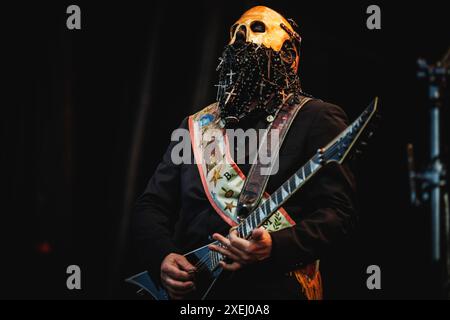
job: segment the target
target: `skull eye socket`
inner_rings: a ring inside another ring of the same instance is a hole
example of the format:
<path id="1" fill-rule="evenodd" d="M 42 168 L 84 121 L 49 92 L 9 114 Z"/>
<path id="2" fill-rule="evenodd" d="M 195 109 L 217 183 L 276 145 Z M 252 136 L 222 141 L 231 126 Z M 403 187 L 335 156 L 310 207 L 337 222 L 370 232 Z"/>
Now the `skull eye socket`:
<path id="1" fill-rule="evenodd" d="M 253 32 L 258 33 L 264 33 L 266 28 L 265 24 L 263 22 L 259 21 L 256 21 L 252 22 L 250 27 Z"/>
<path id="2" fill-rule="evenodd" d="M 235 24 L 231 27 L 230 32 L 230 38 L 232 39 L 234 37 L 236 30 L 238 26 L 238 24 Z"/>
<path id="3" fill-rule="evenodd" d="M 247 29 L 246 28 L 244 25 L 241 25 L 239 29 L 236 31 L 235 36 L 235 44 L 242 43 L 246 42 Z"/>
<path id="4" fill-rule="evenodd" d="M 288 65 L 290 65 L 295 61 L 297 54 L 296 50 L 293 44 L 290 40 L 286 40 L 283 44 L 282 48 L 280 51 L 282 60 Z"/>

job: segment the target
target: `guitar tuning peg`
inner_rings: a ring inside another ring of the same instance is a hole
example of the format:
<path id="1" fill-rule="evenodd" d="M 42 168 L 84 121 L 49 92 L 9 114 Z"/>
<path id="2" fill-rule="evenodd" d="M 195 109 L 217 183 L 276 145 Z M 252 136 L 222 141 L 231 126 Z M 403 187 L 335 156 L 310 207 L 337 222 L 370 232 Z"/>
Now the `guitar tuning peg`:
<path id="1" fill-rule="evenodd" d="M 365 147 L 369 144 L 365 141 L 361 141 L 360 144 L 361 147 Z"/>

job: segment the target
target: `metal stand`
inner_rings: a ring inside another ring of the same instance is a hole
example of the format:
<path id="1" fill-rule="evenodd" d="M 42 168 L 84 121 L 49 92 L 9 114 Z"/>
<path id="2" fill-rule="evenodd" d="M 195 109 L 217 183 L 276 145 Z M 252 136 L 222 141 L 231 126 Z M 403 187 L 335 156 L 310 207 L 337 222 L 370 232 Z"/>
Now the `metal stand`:
<path id="1" fill-rule="evenodd" d="M 430 161 L 426 170 L 422 171 L 415 171 L 414 167 L 413 152 L 413 148 L 411 144 L 407 147 L 408 157 L 408 163 L 410 175 L 411 199 L 411 203 L 415 206 L 420 206 L 425 203 L 429 203 L 431 212 L 431 257 L 433 265 L 444 271 L 439 280 L 444 286 L 445 297 L 448 297 L 450 268 L 449 235 L 450 225 L 450 218 L 448 204 L 448 194 L 446 191 L 446 172 L 445 167 L 442 161 L 441 148 L 442 143 L 440 133 L 440 113 L 443 106 L 443 93 L 446 86 L 446 79 L 449 74 L 449 63 L 450 49 L 445 58 L 435 65 L 430 65 L 423 59 L 418 60 L 419 71 L 418 78 L 427 80 L 429 88 L 430 110 Z M 416 190 L 416 183 L 419 183 L 420 189 Z M 446 234 L 442 238 L 442 232 Z"/>

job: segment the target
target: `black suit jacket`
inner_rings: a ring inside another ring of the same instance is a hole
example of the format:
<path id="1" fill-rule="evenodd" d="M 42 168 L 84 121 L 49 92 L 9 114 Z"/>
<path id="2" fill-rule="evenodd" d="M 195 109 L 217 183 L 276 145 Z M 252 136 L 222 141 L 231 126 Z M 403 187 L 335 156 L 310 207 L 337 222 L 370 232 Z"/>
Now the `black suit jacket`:
<path id="1" fill-rule="evenodd" d="M 145 264 L 154 275 L 158 276 L 161 263 L 165 256 L 172 252 L 185 253 L 210 242 L 209 236 L 216 232 L 227 234 L 230 227 L 220 217 L 211 206 L 204 192 L 196 164 L 187 164 L 175 165 L 171 160 L 171 151 L 176 142 L 172 142 L 169 146 L 147 187 L 136 203 L 132 225 L 132 232 Z M 297 223 L 295 227 L 271 233 L 273 243 L 272 254 L 269 259 L 238 271 L 234 278 L 238 282 L 245 278 L 245 283 L 261 283 L 258 279 L 269 274 L 282 276 L 287 272 L 314 261 L 324 255 L 330 248 L 348 235 L 354 224 L 356 216 L 354 204 L 355 185 L 353 177 L 347 165 L 332 164 L 325 167 L 283 206 L 289 214 Z M 277 188 L 315 153 L 317 149 L 325 146 L 348 125 L 346 116 L 342 109 L 335 105 L 318 100 L 311 100 L 300 110 L 289 131 L 280 152 L 279 172 L 270 178 L 266 191 L 270 193 Z M 260 292 L 269 291 L 278 291 L 281 295 L 285 287 L 277 276 L 273 276 L 272 284 L 262 285 Z M 262 118 L 253 127 L 262 128 L 267 125 Z M 179 126 L 188 129 L 187 118 Z M 240 166 L 244 173 L 248 172 L 250 166 Z M 271 282 L 265 279 L 264 283 Z"/>

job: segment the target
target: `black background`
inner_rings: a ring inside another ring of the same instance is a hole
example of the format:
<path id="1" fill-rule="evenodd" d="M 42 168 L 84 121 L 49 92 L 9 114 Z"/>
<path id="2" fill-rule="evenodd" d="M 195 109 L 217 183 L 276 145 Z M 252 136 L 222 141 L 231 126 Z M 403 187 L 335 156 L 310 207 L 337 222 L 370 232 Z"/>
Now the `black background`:
<path id="1" fill-rule="evenodd" d="M 0 298 L 132 298 L 134 289 L 122 283 L 125 277 L 140 269 L 128 240 L 127 219 L 133 202 L 145 186 L 167 145 L 172 131 L 184 117 L 210 103 L 215 98 L 216 64 L 228 37 L 229 28 L 245 10 L 256 4 L 265 4 L 296 20 L 303 39 L 299 73 L 305 91 L 342 107 L 353 120 L 376 94 L 380 97 L 383 117 L 375 136 L 355 169 L 359 184 L 360 222 L 353 240 L 345 249 L 324 260 L 322 264 L 327 298 L 397 299 L 402 298 L 434 298 L 437 294 L 432 284 L 436 274 L 429 266 L 429 221 L 427 211 L 410 208 L 405 151 L 406 142 L 415 142 L 417 163 L 426 164 L 428 133 L 426 86 L 416 79 L 416 58 L 424 57 L 433 62 L 441 58 L 450 44 L 448 14 L 443 1 L 380 3 L 383 29 L 371 31 L 366 28 L 366 8 L 372 2 L 316 1 L 160 1 L 156 2 L 108 1 L 57 3 L 41 1 L 2 6 L 2 50 L 7 53 L 3 75 L 7 79 L 1 105 L 2 161 L 1 250 Z M 66 289 L 66 267 L 73 263 L 82 268 L 82 291 L 71 292 Z M 366 288 L 366 267 L 372 264 L 380 265 L 382 274 L 382 290 L 370 291 Z M 66 7 L 75 3 L 81 7 L 82 30 L 66 29 Z M 448 141 L 448 112 L 443 115 L 444 137 Z M 50 244 L 50 253 L 44 253 L 38 247 L 44 243 Z"/>

